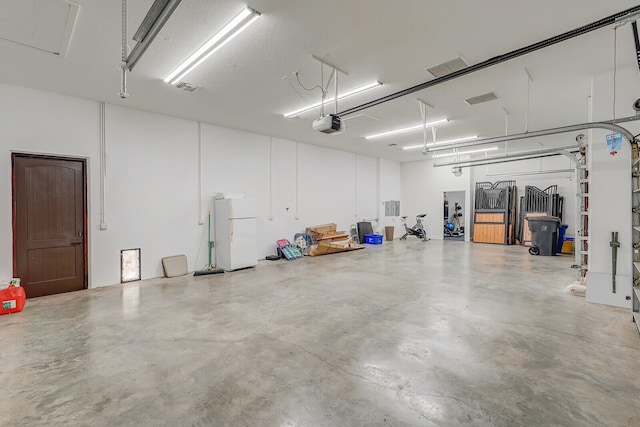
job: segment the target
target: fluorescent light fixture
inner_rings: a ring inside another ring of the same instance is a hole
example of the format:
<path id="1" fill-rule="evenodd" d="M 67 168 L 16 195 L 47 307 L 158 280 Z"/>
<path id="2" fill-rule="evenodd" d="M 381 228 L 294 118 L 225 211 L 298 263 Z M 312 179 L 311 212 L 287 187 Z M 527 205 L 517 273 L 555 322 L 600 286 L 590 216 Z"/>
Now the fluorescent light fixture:
<path id="1" fill-rule="evenodd" d="M 431 143 L 427 144 L 427 147 L 430 147 L 436 145 L 452 143 L 459 142 L 469 141 L 478 138 L 478 136 L 467 136 L 469 137 L 465 137 L 454 139 L 442 141 L 438 141 L 434 144 L 435 143 Z M 420 145 L 404 146 L 403 149 L 406 150 L 417 149 L 425 147 L 424 146 L 424 144 L 418 144 Z"/>
<path id="2" fill-rule="evenodd" d="M 490 148 L 485 148 L 481 149 L 465 151 L 455 152 L 443 154 L 433 154 L 432 157 L 433 158 L 450 157 L 458 155 L 463 155 L 491 151 L 498 150 L 498 147 L 488 147 Z"/>
<path id="3" fill-rule="evenodd" d="M 383 85 L 378 81 L 374 81 L 338 95 L 338 100 L 342 100 L 363 92 Z M 321 101 L 312 105 L 284 114 L 284 117 L 289 118 L 293 118 L 298 116 L 303 113 L 313 110 L 321 106 Z M 327 105 L 335 101 L 335 97 L 323 101 L 325 105 Z"/>
<path id="4" fill-rule="evenodd" d="M 189 73 L 246 28 L 258 18 L 261 14 L 253 9 L 247 7 L 235 17 L 201 47 L 181 64 L 170 74 L 164 80 L 164 82 L 174 85 L 180 82 Z"/>
<path id="5" fill-rule="evenodd" d="M 425 125 L 422 124 L 406 128 L 394 130 L 377 134 L 371 135 L 364 137 L 367 139 L 371 139 L 383 137 L 400 134 L 411 132 L 422 129 L 425 127 L 432 127 L 444 123 L 449 122 L 448 118 L 443 119 L 428 123 Z"/>

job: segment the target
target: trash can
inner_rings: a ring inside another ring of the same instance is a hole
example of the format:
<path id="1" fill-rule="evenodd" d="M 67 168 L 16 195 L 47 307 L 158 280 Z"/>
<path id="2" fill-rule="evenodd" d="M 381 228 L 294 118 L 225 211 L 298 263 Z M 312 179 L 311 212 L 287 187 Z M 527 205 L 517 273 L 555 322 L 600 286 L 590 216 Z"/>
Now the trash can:
<path id="1" fill-rule="evenodd" d="M 558 232 L 558 237 L 556 253 L 560 253 L 562 252 L 562 248 L 564 241 L 564 237 L 569 226 L 565 224 L 561 224 L 559 229 Z"/>
<path id="2" fill-rule="evenodd" d="M 394 226 L 385 226 L 385 240 L 389 241 L 393 241 L 394 237 Z"/>
<path id="3" fill-rule="evenodd" d="M 532 233 L 531 239 L 532 245 L 529 249 L 529 251 L 532 255 L 555 256 L 557 251 L 558 233 L 560 226 L 560 219 L 552 216 L 542 216 L 538 217 L 529 217 L 528 222 L 529 228 Z"/>

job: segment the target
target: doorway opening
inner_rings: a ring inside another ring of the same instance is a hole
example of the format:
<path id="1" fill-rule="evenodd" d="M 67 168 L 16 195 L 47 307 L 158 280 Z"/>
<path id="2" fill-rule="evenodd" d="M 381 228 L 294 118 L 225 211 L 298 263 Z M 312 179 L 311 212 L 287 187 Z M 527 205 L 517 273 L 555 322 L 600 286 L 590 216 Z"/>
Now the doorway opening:
<path id="1" fill-rule="evenodd" d="M 465 191 L 448 191 L 443 193 L 443 239 L 448 240 L 461 241 L 465 241 L 464 211 Z"/>

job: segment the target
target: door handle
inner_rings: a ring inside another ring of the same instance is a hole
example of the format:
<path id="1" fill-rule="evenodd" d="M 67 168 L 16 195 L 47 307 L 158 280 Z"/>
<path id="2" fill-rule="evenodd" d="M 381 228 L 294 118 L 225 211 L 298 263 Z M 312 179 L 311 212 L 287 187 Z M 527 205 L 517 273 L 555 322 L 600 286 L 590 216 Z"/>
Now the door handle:
<path id="1" fill-rule="evenodd" d="M 82 241 L 78 241 L 74 240 L 70 242 L 70 244 L 76 246 L 74 245 L 78 245 L 82 243 Z"/>
<path id="2" fill-rule="evenodd" d="M 77 236 L 80 238 L 82 238 L 84 233 L 83 232 L 82 230 L 77 232 Z"/>

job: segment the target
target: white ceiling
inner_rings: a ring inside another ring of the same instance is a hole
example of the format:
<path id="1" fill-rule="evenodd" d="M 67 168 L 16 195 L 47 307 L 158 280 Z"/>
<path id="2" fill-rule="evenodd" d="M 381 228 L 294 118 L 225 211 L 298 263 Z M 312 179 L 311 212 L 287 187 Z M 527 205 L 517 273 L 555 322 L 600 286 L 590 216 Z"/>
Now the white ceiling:
<path id="1" fill-rule="evenodd" d="M 120 83 L 121 1 L 75 0 L 80 7 L 67 55 L 63 57 L 6 40 L 6 34 L 0 34 L 0 81 L 106 102 L 399 161 L 421 160 L 420 150 L 403 152 L 398 146 L 422 143 L 421 132 L 370 141 L 363 136 L 421 123 L 418 97 L 436 107 L 427 111 L 430 119 L 448 117 L 451 122 L 438 128 L 438 141 L 475 134 L 485 138 L 505 133 L 505 108 L 509 113 L 509 133 L 525 131 L 527 80 L 525 68 L 532 74 L 529 120 L 529 130 L 587 121 L 587 105 L 591 76 L 613 69 L 613 31 L 607 27 L 554 46 L 363 111 L 377 120 L 363 120 L 340 135 L 326 135 L 311 130 L 311 123 L 318 113 L 308 113 L 298 120 L 285 119 L 282 114 L 306 104 L 291 86 L 296 84 L 292 73 L 298 70 L 304 85 L 313 86 L 320 83 L 320 66 L 311 56 L 318 56 L 349 73 L 339 79 L 341 92 L 377 79 L 385 85 L 340 103 L 340 111 L 427 81 L 432 77 L 424 69 L 460 56 L 473 64 L 561 33 L 635 6 L 635 1 L 532 0 L 461 0 L 453 2 L 426 0 L 325 0 L 321 2 L 306 0 L 184 0 L 128 77 L 128 99 L 118 98 Z M 168 73 L 242 9 L 246 4 L 262 13 L 262 17 L 183 80 L 202 87 L 194 93 L 183 92 L 161 81 Z M 618 30 L 618 67 L 634 67 L 635 55 L 630 25 Z M 129 38 L 134 34 L 153 0 L 129 0 Z M 0 4 L 0 24 L 24 17 L 24 0 L 3 0 Z M 469 107 L 463 99 L 495 90 L 499 100 Z M 319 101 L 319 93 L 308 94 L 297 86 L 297 90 L 310 103 Z M 65 0 L 28 0 L 35 5 Z M 52 21 L 50 30 L 57 35 L 61 31 Z M 38 20 L 39 27 L 48 25 Z"/>

